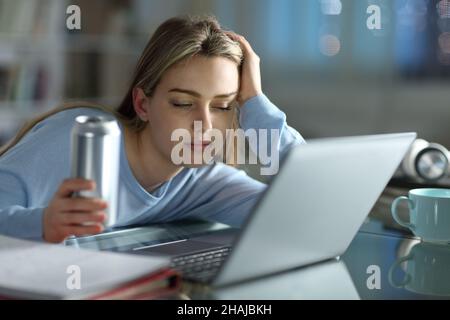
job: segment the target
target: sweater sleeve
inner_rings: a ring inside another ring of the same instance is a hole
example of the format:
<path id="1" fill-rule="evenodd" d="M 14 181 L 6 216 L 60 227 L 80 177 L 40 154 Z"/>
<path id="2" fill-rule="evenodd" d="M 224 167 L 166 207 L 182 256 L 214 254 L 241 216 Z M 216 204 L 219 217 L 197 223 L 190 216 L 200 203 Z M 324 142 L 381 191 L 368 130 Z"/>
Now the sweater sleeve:
<path id="1" fill-rule="evenodd" d="M 250 148 L 258 157 L 261 164 L 268 167 L 262 169 L 261 173 L 264 175 L 272 175 L 278 173 L 278 163 L 280 158 L 284 156 L 291 147 L 306 143 L 303 137 L 293 128 L 289 126 L 286 121 L 286 114 L 271 102 L 263 93 L 248 100 L 240 109 L 239 120 L 241 127 L 245 130 L 249 143 Z M 254 132 L 253 136 L 250 131 Z"/>
<path id="2" fill-rule="evenodd" d="M 38 240 L 42 239 L 42 228 L 43 208 L 35 207 L 28 207 L 27 202 L 27 193 L 24 182 L 17 175 L 0 169 L 0 233 L 5 235 Z"/>

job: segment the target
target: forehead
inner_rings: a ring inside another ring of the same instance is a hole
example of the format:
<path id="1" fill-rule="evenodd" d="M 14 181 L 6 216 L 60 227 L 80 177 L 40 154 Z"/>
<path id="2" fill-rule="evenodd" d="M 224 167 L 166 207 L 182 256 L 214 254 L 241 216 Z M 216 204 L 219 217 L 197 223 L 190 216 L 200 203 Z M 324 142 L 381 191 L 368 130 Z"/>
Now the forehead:
<path id="1" fill-rule="evenodd" d="M 221 57 L 213 57 L 195 56 L 173 66 L 166 71 L 162 77 L 160 82 L 159 87 L 166 92 L 174 88 L 180 88 L 198 92 L 204 97 L 206 97 L 233 92 L 238 90 L 239 82 L 239 73 L 237 64 L 229 59 Z"/>

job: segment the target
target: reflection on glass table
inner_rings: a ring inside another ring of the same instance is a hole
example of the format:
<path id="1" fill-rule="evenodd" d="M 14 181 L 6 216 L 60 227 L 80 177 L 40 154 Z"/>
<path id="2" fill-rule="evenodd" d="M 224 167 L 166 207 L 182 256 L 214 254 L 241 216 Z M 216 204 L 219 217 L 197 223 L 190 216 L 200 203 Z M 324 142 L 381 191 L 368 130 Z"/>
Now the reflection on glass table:
<path id="1" fill-rule="evenodd" d="M 349 272 L 361 299 L 450 299 L 450 246 L 444 245 L 435 245 L 422 242 L 420 240 L 389 235 L 385 235 L 360 231 L 355 238 L 342 258 L 348 268 Z M 374 280 L 379 277 L 378 286 L 374 286 Z"/>
<path id="2" fill-rule="evenodd" d="M 325 262 L 306 267 L 299 268 L 260 279 L 250 281 L 240 284 L 212 290 L 209 288 L 192 288 L 187 285 L 186 294 L 193 299 L 213 299 L 224 300 L 233 299 L 242 300 L 253 299 L 260 300 L 273 299 L 296 300 L 326 299 L 329 300 L 352 300 L 360 298 L 344 262 L 332 259 Z"/>
<path id="3" fill-rule="evenodd" d="M 393 287 L 405 289 L 420 294 L 445 296 L 450 297 L 450 246 L 446 245 L 439 245 L 423 242 L 419 242 L 401 257 L 399 257 L 389 270 L 389 282 Z M 398 275 L 400 269 L 404 275 Z"/>

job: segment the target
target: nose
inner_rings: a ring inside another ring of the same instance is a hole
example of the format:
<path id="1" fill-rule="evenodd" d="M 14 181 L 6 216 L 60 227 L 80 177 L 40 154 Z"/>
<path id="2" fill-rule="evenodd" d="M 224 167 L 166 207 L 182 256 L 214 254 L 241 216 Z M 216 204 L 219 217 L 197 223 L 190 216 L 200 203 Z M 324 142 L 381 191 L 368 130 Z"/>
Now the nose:
<path id="1" fill-rule="evenodd" d="M 192 124 L 192 126 L 194 130 L 198 130 L 200 126 L 194 126 L 194 122 L 197 121 L 201 121 L 201 127 L 202 131 L 201 134 L 211 129 L 212 129 L 212 120 L 211 113 L 208 107 L 203 107 L 198 109 L 197 113 L 195 115 L 194 120 Z"/>

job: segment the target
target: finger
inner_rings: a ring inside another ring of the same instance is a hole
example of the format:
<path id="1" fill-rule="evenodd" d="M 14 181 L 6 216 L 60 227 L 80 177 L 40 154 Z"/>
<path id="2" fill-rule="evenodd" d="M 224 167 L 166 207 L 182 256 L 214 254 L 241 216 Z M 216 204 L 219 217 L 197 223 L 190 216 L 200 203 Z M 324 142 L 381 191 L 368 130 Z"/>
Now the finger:
<path id="1" fill-rule="evenodd" d="M 95 211 L 97 212 L 85 213 L 77 212 L 73 212 L 65 213 L 61 214 L 61 220 L 62 224 L 68 225 L 81 224 L 88 222 L 102 223 L 106 218 L 106 214 L 102 211 Z"/>
<path id="2" fill-rule="evenodd" d="M 237 34 L 233 32 L 225 32 L 231 39 L 239 43 L 244 51 L 249 52 L 254 52 L 253 49 L 250 44 L 246 39 L 244 36 Z"/>
<path id="3" fill-rule="evenodd" d="M 99 233 L 103 231 L 103 227 L 100 223 L 95 225 L 83 226 L 71 225 L 73 226 L 67 226 L 63 228 L 63 231 L 66 236 L 74 235 L 75 236 L 79 236 Z"/>
<path id="4" fill-rule="evenodd" d="M 231 39 L 234 41 L 238 42 L 243 45 L 245 41 L 245 38 L 242 36 L 238 34 L 231 32 L 227 33 L 226 33 L 230 38 Z"/>
<path id="5" fill-rule="evenodd" d="M 64 212 L 95 211 L 100 211 L 106 209 L 108 205 L 104 200 L 96 198 L 83 198 L 67 198 L 61 199 L 55 204 L 60 208 L 60 210 Z"/>
<path id="6" fill-rule="evenodd" d="M 228 36 L 233 40 L 240 42 L 244 42 L 246 41 L 245 37 L 244 37 L 241 35 L 231 31 L 225 31 L 224 33 Z"/>
<path id="7" fill-rule="evenodd" d="M 254 51 L 249 42 L 242 36 L 240 36 L 240 41 L 239 41 L 242 46 L 244 50 L 244 51 L 254 53 Z"/>
<path id="8" fill-rule="evenodd" d="M 73 192 L 75 192 L 83 190 L 91 190 L 95 189 L 95 182 L 91 180 L 81 179 L 75 178 L 77 179 L 68 179 L 63 181 L 63 182 L 56 193 L 57 197 L 66 197 L 70 196 Z"/>
<path id="9" fill-rule="evenodd" d="M 225 34 L 234 40 L 235 39 L 236 39 L 237 34 L 231 31 L 224 31 Z"/>
<path id="10" fill-rule="evenodd" d="M 240 35 L 234 32 L 230 31 L 225 31 L 224 33 L 231 39 L 234 41 L 239 42 L 241 42 L 243 37 Z"/>

